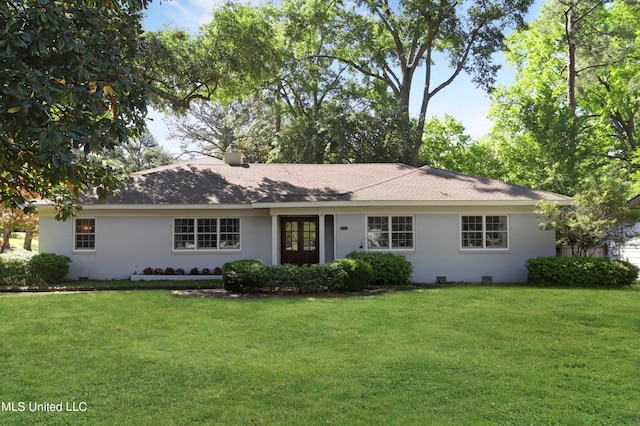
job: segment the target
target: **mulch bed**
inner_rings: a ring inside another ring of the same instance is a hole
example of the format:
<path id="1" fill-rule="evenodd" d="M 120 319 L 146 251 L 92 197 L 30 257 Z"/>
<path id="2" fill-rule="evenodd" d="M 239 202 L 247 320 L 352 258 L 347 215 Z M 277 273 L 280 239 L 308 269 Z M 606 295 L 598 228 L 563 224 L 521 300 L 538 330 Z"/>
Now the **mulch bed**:
<path id="1" fill-rule="evenodd" d="M 292 297 L 307 298 L 312 297 L 316 298 L 320 297 L 325 298 L 340 298 L 358 296 L 374 296 L 383 294 L 389 292 L 389 289 L 379 288 L 381 289 L 367 289 L 359 292 L 343 293 L 327 292 L 305 293 L 296 292 L 291 289 L 281 289 L 274 291 L 255 291 L 242 293 L 232 292 L 222 289 L 205 289 L 179 290 L 173 291 L 173 294 L 179 296 L 207 298 L 244 299 L 254 299 L 273 298 Z"/>

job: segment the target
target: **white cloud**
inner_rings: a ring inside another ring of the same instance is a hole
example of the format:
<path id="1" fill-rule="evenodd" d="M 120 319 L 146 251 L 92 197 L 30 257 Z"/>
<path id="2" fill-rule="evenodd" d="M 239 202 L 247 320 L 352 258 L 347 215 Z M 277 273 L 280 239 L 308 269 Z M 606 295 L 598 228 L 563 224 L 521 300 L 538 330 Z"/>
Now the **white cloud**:
<path id="1" fill-rule="evenodd" d="M 165 0 L 161 2 L 152 2 L 146 11 L 143 24 L 145 28 L 154 31 L 159 30 L 163 25 L 183 29 L 195 34 L 202 25 L 212 21 L 212 11 L 221 4 L 221 0 Z"/>
<path id="2" fill-rule="evenodd" d="M 218 7 L 220 2 L 217 0 L 173 0 L 168 2 L 164 3 L 172 9 L 170 16 L 174 26 L 188 30 L 189 32 L 196 33 L 200 26 L 212 21 L 212 12 L 214 8 Z"/>

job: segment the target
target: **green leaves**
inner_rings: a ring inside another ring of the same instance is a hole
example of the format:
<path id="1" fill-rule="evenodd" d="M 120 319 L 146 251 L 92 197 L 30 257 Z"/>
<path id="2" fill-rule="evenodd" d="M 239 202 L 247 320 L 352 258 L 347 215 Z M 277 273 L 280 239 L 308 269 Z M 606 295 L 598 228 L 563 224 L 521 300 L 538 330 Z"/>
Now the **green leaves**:
<path id="1" fill-rule="evenodd" d="M 259 9 L 228 2 L 214 12 L 212 22 L 203 26 L 198 35 L 192 36 L 182 30 L 168 29 L 158 32 L 145 34 L 145 48 L 144 65 L 146 76 L 152 84 L 153 101 L 163 107 L 169 107 L 179 112 L 187 108 L 193 100 L 214 100 L 224 103 L 246 96 L 263 87 L 278 72 L 281 61 L 281 52 L 276 45 L 276 35 L 272 24 L 268 17 Z"/>
<path id="2" fill-rule="evenodd" d="M 73 193 L 89 186 L 98 186 L 107 192 L 118 186 L 98 162 L 82 166 L 76 164 L 82 153 L 98 153 L 125 141 L 144 126 L 147 86 L 136 63 L 139 57 L 140 11 L 147 1 L 83 0 L 13 0 L 0 4 L 0 17 L 5 36 L 0 43 L 0 133 L 0 153 L 2 169 L 0 176 L 0 202 L 18 203 L 25 197 L 54 197 L 53 191 L 60 186 L 71 188 Z"/>
<path id="3" fill-rule="evenodd" d="M 516 81 L 511 85 L 494 93 L 492 112 L 495 125 L 491 135 L 496 151 L 507 152 L 503 156 L 508 181 L 572 195 L 591 185 L 591 180 L 595 175 L 599 180 L 616 175 L 622 187 L 636 166 L 630 162 L 638 145 L 639 129 L 640 91 L 631 83 L 640 77 L 639 46 L 637 36 L 637 23 L 640 18 L 640 10 L 637 4 L 619 0 L 603 2 L 587 0 L 570 3 L 554 1 L 545 4 L 540 17 L 524 31 L 512 33 L 508 39 L 507 59 L 516 69 Z M 575 67 L 575 106 L 572 102 L 568 70 Z M 562 25 L 571 4 L 575 22 L 571 29 Z M 568 59 L 569 40 L 575 48 L 575 60 L 572 68 Z"/>

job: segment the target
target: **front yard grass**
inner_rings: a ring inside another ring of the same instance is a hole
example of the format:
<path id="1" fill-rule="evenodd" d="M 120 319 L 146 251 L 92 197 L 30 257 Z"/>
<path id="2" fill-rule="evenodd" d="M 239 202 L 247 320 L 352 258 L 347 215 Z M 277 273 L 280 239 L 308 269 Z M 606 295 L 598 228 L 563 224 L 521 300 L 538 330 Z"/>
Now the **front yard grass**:
<path id="1" fill-rule="evenodd" d="M 640 424 L 640 293 L 637 289 L 608 290 L 546 289 L 510 286 L 459 286 L 444 288 L 407 291 L 369 297 L 327 298 L 302 297 L 240 300 L 178 297 L 167 291 L 130 291 L 59 294 L 0 294 L 0 378 L 1 424 L 183 425 L 188 424 L 270 425 L 277 424 L 398 424 L 631 425 Z M 86 411 L 30 412 L 28 403 L 75 404 Z M 9 411 L 6 402 L 25 403 L 25 411 Z"/>

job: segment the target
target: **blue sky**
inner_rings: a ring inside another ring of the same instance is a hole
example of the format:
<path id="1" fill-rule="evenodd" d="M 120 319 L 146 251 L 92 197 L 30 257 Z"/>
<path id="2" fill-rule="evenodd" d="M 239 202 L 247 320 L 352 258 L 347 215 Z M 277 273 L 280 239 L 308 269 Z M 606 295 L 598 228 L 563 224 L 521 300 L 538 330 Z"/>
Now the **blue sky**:
<path id="1" fill-rule="evenodd" d="M 442 117 L 445 113 L 453 116 L 463 124 L 468 134 L 475 138 L 479 137 L 487 133 L 491 124 L 487 117 L 490 103 L 489 97 L 485 92 L 474 85 L 466 74 L 461 74 L 453 83 L 438 94 L 432 99 L 429 106 L 428 115 Z M 160 29 L 164 25 L 186 29 L 190 32 L 196 33 L 199 27 L 211 20 L 212 10 L 224 0 L 154 0 L 146 12 L 143 27 L 148 30 L 154 31 Z M 166 119 L 158 111 L 151 110 L 149 115 L 153 120 L 148 122 L 149 129 L 160 144 L 173 153 L 179 153 L 179 141 L 170 139 L 165 123 Z M 498 76 L 499 84 L 509 84 L 512 79 L 512 72 L 504 65 Z M 422 96 L 417 86 L 413 90 L 416 96 L 411 98 L 411 111 L 418 111 Z M 529 20 L 537 18 L 543 0 L 536 0 L 529 14 Z M 414 77 L 416 83 L 424 80 L 424 73 L 418 74 Z M 497 54 L 496 59 L 499 63 L 503 63 L 502 54 Z M 440 80 L 432 82 L 439 85 Z"/>

